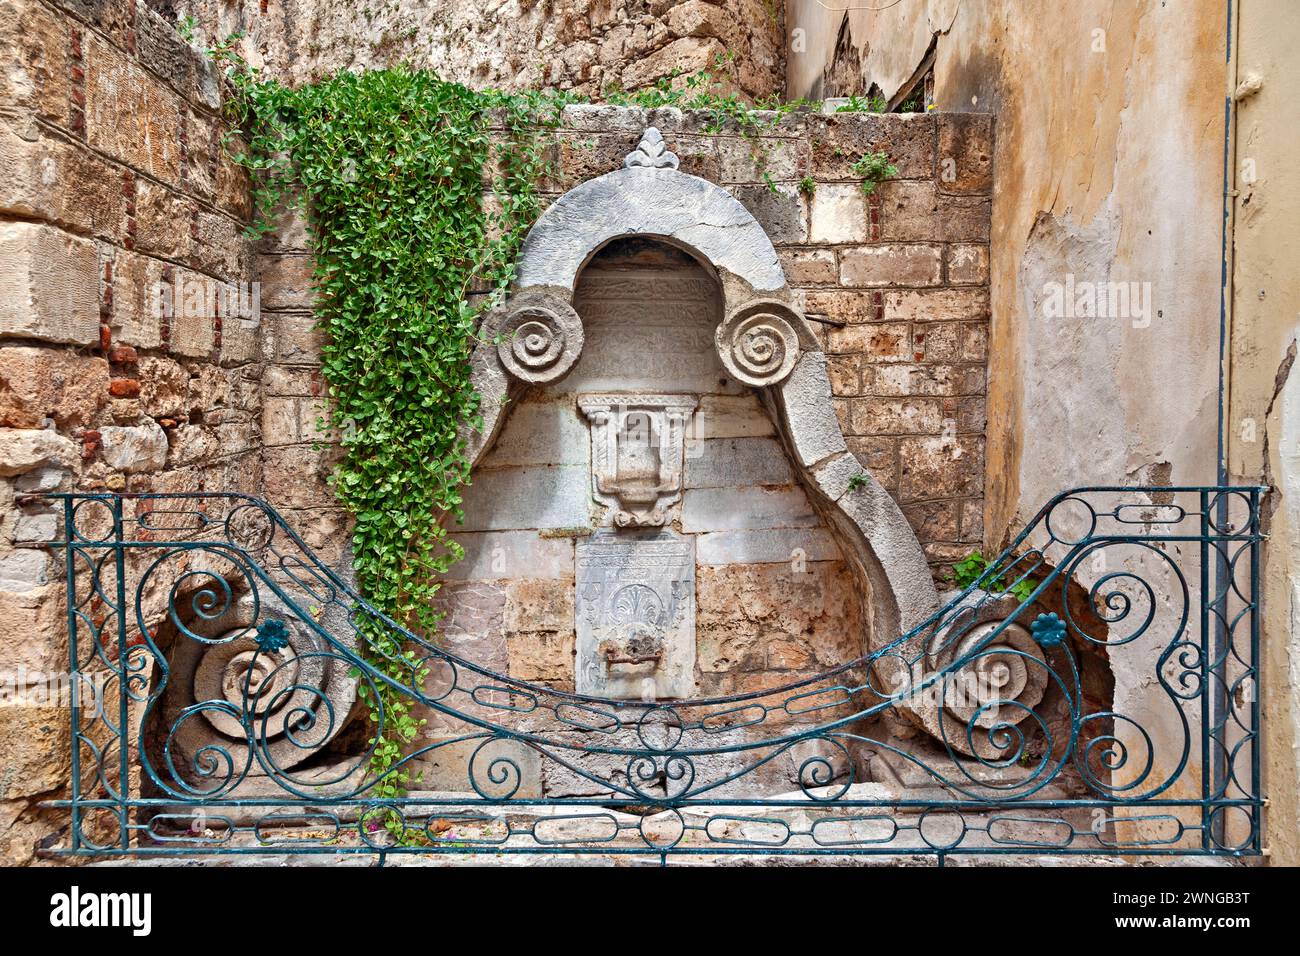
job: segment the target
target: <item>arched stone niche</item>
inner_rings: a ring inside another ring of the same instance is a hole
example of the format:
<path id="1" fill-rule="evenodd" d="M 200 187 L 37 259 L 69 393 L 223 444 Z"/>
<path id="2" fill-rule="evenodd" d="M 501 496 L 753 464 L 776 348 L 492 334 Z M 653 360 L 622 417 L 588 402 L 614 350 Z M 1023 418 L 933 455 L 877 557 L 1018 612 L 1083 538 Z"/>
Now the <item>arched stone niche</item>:
<path id="1" fill-rule="evenodd" d="M 742 204 L 719 186 L 681 171 L 652 126 L 621 169 L 589 180 L 566 193 L 541 216 L 522 245 L 516 285 L 506 304 L 487 318 L 472 360 L 473 381 L 482 398 L 482 431 L 466 433 L 474 466 L 483 462 L 518 397 L 527 388 L 558 383 L 573 370 L 583 352 L 586 335 L 574 301 L 583 268 L 608 244 L 628 236 L 655 240 L 686 252 L 714 276 L 721 295 L 721 319 L 713 336 L 719 362 L 736 381 L 753 390 L 769 414 L 805 491 L 832 528 L 868 602 L 870 650 L 882 648 L 921 623 L 937 608 L 938 600 L 923 550 L 895 501 L 848 449 L 833 408 L 826 356 L 787 283 L 774 247 L 761 226 Z M 902 664 L 890 656 L 878 670 L 886 681 L 897 678 L 887 670 Z"/>

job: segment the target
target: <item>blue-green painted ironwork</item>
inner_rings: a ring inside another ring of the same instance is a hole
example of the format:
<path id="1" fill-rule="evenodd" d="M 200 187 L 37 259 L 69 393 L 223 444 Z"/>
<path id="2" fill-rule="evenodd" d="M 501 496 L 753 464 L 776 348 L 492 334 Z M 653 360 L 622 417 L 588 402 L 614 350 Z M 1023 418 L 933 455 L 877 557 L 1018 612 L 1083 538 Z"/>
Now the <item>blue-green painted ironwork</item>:
<path id="1" fill-rule="evenodd" d="M 70 669 L 75 678 L 71 717 L 72 791 L 52 804 L 71 814 L 67 854 L 96 856 L 219 853 L 578 853 L 675 855 L 1166 854 L 1252 855 L 1261 850 L 1258 692 L 1260 487 L 1106 488 L 1069 490 L 1049 502 L 976 583 L 882 649 L 786 686 L 715 698 L 646 702 L 598 699 L 512 678 L 405 630 L 366 602 L 266 502 L 239 494 L 46 495 L 61 510 Z M 357 688 L 382 727 L 381 683 L 414 700 L 439 730 L 398 764 L 408 770 L 438 762 L 461 775 L 462 787 L 383 799 L 369 770 L 373 731 L 351 701 Z M 1029 709 L 1013 699 L 953 697 L 1012 625 L 1027 627 L 1043 656 L 999 646 L 1002 667 L 1039 671 L 1049 706 Z M 1026 581 L 1033 591 L 972 642 L 978 609 Z M 926 697 L 963 718 L 928 737 L 911 718 Z M 1083 653 L 1106 662 L 1114 687 L 1086 686 Z M 387 630 L 410 654 L 402 657 L 370 645 L 364 636 Z M 771 782 L 778 759 L 798 769 L 784 793 Z M 878 757 L 893 770 L 867 778 Z M 907 680 L 885 682 L 886 663 Z M 567 784 L 538 790 L 540 778 Z M 925 669 L 945 649 L 948 662 Z"/>

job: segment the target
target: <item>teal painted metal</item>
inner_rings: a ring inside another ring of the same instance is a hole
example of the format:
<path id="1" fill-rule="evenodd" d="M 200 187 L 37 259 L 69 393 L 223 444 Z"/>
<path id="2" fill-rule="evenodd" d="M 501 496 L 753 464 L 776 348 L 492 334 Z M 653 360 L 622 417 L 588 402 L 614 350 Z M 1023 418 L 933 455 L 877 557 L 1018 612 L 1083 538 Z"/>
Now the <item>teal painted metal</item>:
<path id="1" fill-rule="evenodd" d="M 72 698 L 70 799 L 49 802 L 69 812 L 70 840 L 60 853 L 91 856 L 280 853 L 579 853 L 676 855 L 1109 854 L 1246 856 L 1260 852 L 1259 561 L 1261 487 L 1111 488 L 1069 490 L 1050 501 L 972 586 L 882 649 L 785 686 L 722 697 L 654 702 L 599 699 L 509 677 L 410 633 L 363 600 L 264 501 L 236 494 L 43 496 L 62 511 Z M 351 715 L 322 685 L 326 674 L 346 673 L 375 702 L 381 682 L 408 698 L 445 730 L 404 757 L 400 768 L 440 760 L 463 773 L 464 791 L 385 796 L 367 770 L 374 744 L 368 730 L 340 736 Z M 986 694 L 965 707 L 958 694 L 974 672 L 994 663 L 1021 676 L 1038 668 L 1050 708 Z M 217 683 L 197 670 L 183 678 L 209 689 L 178 710 L 164 699 L 182 688 L 174 662 L 197 651 L 227 655 Z M 927 697 L 960 722 L 940 721 L 936 738 L 880 733 L 920 707 Z M 992 627 L 975 632 L 978 610 L 1024 581 L 1033 588 Z M 1106 659 L 1117 680 L 1109 702 L 1084 683 L 1081 653 Z M 866 759 L 881 758 L 909 778 L 862 789 Z M 569 796 L 529 793 L 525 778 L 545 774 L 567 779 Z M 367 644 L 369 628 L 381 628 L 411 652 L 404 658 Z M 1011 626 L 1028 626 L 1041 657 L 1000 641 Z M 776 794 L 770 780 L 780 760 L 794 768 L 794 790 Z M 900 664 L 909 679 L 888 688 L 879 677 L 885 663 Z M 404 677 L 391 677 L 370 663 L 381 656 Z M 187 734 L 200 723 L 212 732 L 196 744 Z M 943 649 L 953 651 L 940 668 L 925 666 Z"/>

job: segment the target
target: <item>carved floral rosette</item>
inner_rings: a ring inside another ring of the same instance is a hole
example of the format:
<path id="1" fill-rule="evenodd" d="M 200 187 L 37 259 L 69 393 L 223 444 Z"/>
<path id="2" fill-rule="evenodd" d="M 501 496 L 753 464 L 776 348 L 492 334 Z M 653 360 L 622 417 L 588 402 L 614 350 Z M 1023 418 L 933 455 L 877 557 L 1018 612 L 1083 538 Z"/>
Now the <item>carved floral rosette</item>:
<path id="1" fill-rule="evenodd" d="M 745 303 L 730 312 L 716 330 L 715 341 L 719 356 L 725 368 L 737 380 L 754 387 L 776 386 L 787 378 L 798 360 L 800 349 L 796 328 L 799 323 L 799 316 L 790 306 L 776 300 L 762 299 Z"/>

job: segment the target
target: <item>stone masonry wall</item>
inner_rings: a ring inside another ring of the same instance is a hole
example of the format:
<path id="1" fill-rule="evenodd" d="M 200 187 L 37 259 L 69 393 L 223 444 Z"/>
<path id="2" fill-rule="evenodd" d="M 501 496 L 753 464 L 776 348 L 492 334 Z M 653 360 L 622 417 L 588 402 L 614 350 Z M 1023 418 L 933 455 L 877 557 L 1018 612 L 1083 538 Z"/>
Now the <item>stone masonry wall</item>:
<path id="1" fill-rule="evenodd" d="M 388 67 L 405 62 L 477 88 L 487 86 L 505 89 L 555 87 L 597 96 L 610 87 L 637 90 L 679 72 L 686 75 L 706 68 L 752 98 L 782 93 L 785 73 L 783 5 L 769 0 L 447 0 L 435 3 L 406 0 L 386 3 L 346 0 L 149 0 L 150 5 L 170 18 L 193 17 L 207 40 L 223 38 L 238 30 L 246 34 L 239 47 L 245 56 L 273 76 L 297 82 L 340 69 Z"/>
<path id="2" fill-rule="evenodd" d="M 993 120 L 984 114 L 794 114 L 760 137 L 746 137 L 739 128 L 707 132 L 708 117 L 672 109 L 652 110 L 604 106 L 567 108 L 554 145 L 555 175 L 542 186 L 547 197 L 556 197 L 581 182 L 619 167 L 647 124 L 657 124 L 684 171 L 720 183 L 746 205 L 774 241 L 791 285 L 820 324 L 841 425 L 855 454 L 899 501 L 941 581 L 952 562 L 981 544 L 988 314 L 988 248 Z M 346 523 L 324 482 L 334 456 L 314 429 L 324 388 L 318 373 L 318 338 L 311 312 L 311 262 L 305 225 L 287 220 L 264 248 L 260 261 L 264 314 L 266 487 L 269 500 L 303 522 L 308 543 L 326 546 L 325 559 L 332 562 L 342 545 L 337 533 Z M 887 151 L 900 172 L 868 198 L 850 167 L 865 151 Z"/>
<path id="3" fill-rule="evenodd" d="M 261 490 L 257 322 L 233 320 L 200 305 L 168 318 L 150 304 L 154 286 L 196 290 L 252 279 L 253 254 L 240 232 L 250 213 L 248 187 L 240 171 L 220 154 L 219 81 L 209 66 L 148 8 L 131 0 L 4 0 L 0 5 L 0 326 L 0 671 L 36 682 L 68 669 L 61 563 L 38 545 L 59 536 L 61 519 L 52 507 L 21 495 L 57 491 Z M 5 700 L 0 708 L 0 860 L 22 863 L 31 859 L 37 843 L 57 839 L 67 820 L 35 810 L 34 803 L 66 789 L 70 771 L 66 709 Z"/>

